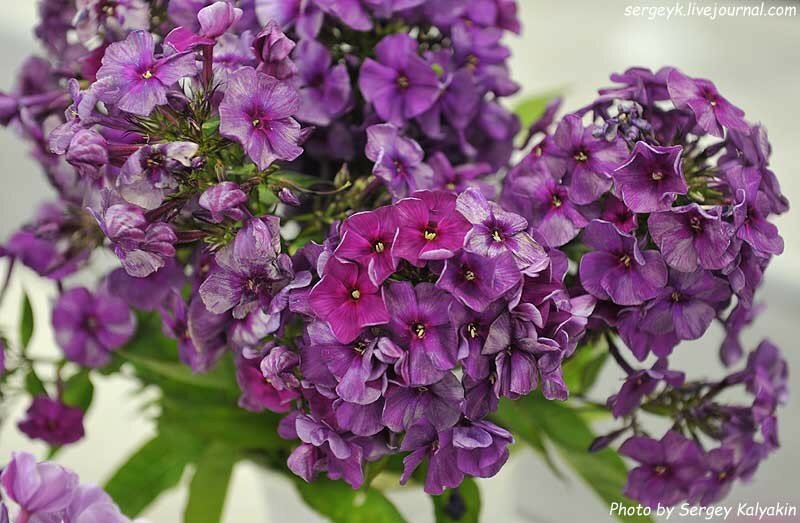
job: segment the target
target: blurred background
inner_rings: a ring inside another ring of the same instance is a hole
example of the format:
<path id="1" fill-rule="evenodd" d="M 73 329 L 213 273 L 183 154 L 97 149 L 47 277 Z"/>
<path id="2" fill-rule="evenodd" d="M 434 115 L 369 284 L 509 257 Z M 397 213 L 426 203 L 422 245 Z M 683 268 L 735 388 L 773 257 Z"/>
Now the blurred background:
<path id="1" fill-rule="evenodd" d="M 800 17 L 654 18 L 624 16 L 627 5 L 672 6 L 672 1 L 642 3 L 614 0 L 518 0 L 524 35 L 510 40 L 512 75 L 523 87 L 520 98 L 557 89 L 564 93 L 566 109 L 570 110 L 589 103 L 597 89 L 608 84 L 608 75 L 636 64 L 654 69 L 672 64 L 690 75 L 712 79 L 725 97 L 746 111 L 748 120 L 764 123 L 773 146 L 772 165 L 791 204 L 800 205 L 800 107 Z M 483 520 L 511 522 L 611 521 L 604 508 L 577 478 L 556 479 L 539 458 L 524 450 L 516 454 L 496 478 L 479 481 L 484 494 Z M 58 461 L 78 471 L 84 481 L 104 482 L 118 465 L 154 432 L 147 419 L 146 396 L 133 396 L 135 386 L 120 376 L 95 380 L 95 399 L 86 421 L 87 438 L 59 453 Z M 800 312 L 800 216 L 795 209 L 776 221 L 785 239 L 786 251 L 771 263 L 760 297 L 769 307 L 744 337 L 750 347 L 766 336 L 781 346 L 790 365 L 792 390 L 797 390 L 800 356 L 794 339 Z M 316 521 L 320 520 L 301 505 L 290 483 L 243 463 L 236 468 L 225 512 L 224 522 Z M 0 163 L 4 184 L 0 196 L 0 242 L 31 216 L 37 203 L 51 197 L 50 190 L 22 142 L 10 132 L 0 130 Z M 791 438 L 800 432 L 800 401 L 795 397 L 780 414 L 782 448 L 763 464 L 751 485 L 736 487 L 725 503 L 747 502 L 800 504 L 800 490 L 793 479 L 800 464 L 800 447 Z M 36 14 L 36 0 L 3 0 L 0 18 L 0 90 L 10 89 L 23 58 L 38 49 L 32 35 Z M 22 287 L 31 295 L 38 321 L 32 349 L 42 355 L 58 353 L 47 325 L 55 289 L 21 268 L 0 311 L 0 328 L 11 334 L 16 329 Z M 716 356 L 721 335 L 713 329 L 702 341 L 678 346 L 674 365 L 687 370 L 688 378 L 722 372 Z M 0 431 L 0 464 L 7 461 L 12 450 L 23 449 L 44 457 L 45 446 L 27 440 L 12 424 L 28 405 L 14 404 L 0 414 L 9 421 Z M 152 523 L 178 522 L 185 500 L 185 489 L 176 489 L 162 496 L 145 515 Z M 432 521 L 432 509 L 419 493 L 406 491 L 390 494 L 413 523 Z M 607 371 L 596 387 L 598 399 L 618 390 L 619 376 Z M 728 1 L 725 5 L 761 3 Z M 767 5 L 799 5 L 795 1 Z M 696 0 L 695 5 L 715 5 Z"/>

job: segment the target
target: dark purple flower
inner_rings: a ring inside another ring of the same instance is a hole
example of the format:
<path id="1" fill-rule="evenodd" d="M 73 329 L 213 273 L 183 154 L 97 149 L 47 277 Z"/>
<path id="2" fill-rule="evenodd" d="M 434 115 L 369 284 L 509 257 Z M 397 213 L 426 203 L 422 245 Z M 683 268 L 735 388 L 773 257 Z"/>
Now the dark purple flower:
<path id="1" fill-rule="evenodd" d="M 677 194 L 686 194 L 688 187 L 684 178 L 681 165 L 682 146 L 667 147 L 652 146 L 640 140 L 635 145 L 630 158 L 613 172 L 614 180 L 625 204 L 633 211 L 639 213 L 662 211 L 669 209 Z"/>
<path id="2" fill-rule="evenodd" d="M 199 25 L 199 33 L 195 34 L 190 27 L 180 26 L 171 31 L 165 38 L 164 43 L 181 52 L 200 46 L 213 46 L 216 39 L 224 34 L 242 18 L 243 13 L 242 9 L 236 8 L 230 3 L 223 1 L 217 1 L 200 9 L 197 13 L 197 21 Z"/>
<path id="3" fill-rule="evenodd" d="M 288 84 L 257 71 L 250 67 L 243 67 L 229 77 L 224 97 L 219 107 L 220 117 L 220 134 L 241 143 L 249 157 L 263 170 L 270 166 L 275 160 L 294 160 L 303 152 L 298 145 L 301 133 L 300 124 L 292 117 L 299 109 L 299 97 L 297 91 Z"/>
<path id="4" fill-rule="evenodd" d="M 241 319 L 258 307 L 266 308 L 275 294 L 274 284 L 288 278 L 287 259 L 280 252 L 279 218 L 272 216 L 249 219 L 243 228 L 238 231 L 232 243 L 225 247 L 216 254 L 217 267 L 213 268 L 199 289 L 199 294 L 209 311 L 220 314 L 232 309 L 234 318 Z"/>
<path id="5" fill-rule="evenodd" d="M 397 269 L 397 261 L 392 254 L 392 248 L 397 228 L 393 208 L 388 205 L 374 210 L 357 213 L 350 216 L 343 223 L 340 231 L 341 241 L 335 252 L 338 257 L 354 261 L 364 268 L 374 284 L 379 285 Z"/>
<path id="6" fill-rule="evenodd" d="M 327 471 L 329 479 L 343 479 L 355 489 L 360 487 L 364 480 L 363 467 L 363 449 L 354 442 L 345 440 L 339 433 L 323 421 L 318 421 L 309 415 L 299 414 L 295 419 L 295 428 L 298 438 L 305 443 L 294 450 L 288 459 L 288 466 L 295 473 L 307 481 L 311 481 L 316 472 L 321 469 Z"/>
<path id="7" fill-rule="evenodd" d="M 264 28 L 256 35 L 253 41 L 253 50 L 260 63 L 257 70 L 279 80 L 285 80 L 293 76 L 297 71 L 297 67 L 289 57 L 296 44 L 283 33 L 277 23 L 273 20 L 268 22 Z"/>
<path id="8" fill-rule="evenodd" d="M 34 397 L 31 405 L 26 412 L 26 417 L 18 423 L 18 428 L 30 438 L 42 440 L 53 446 L 58 446 L 73 443 L 83 438 L 84 434 L 83 420 L 84 412 L 80 409 L 69 406 L 57 400 L 44 395 Z"/>
<path id="9" fill-rule="evenodd" d="M 713 505 L 728 495 L 735 481 L 739 478 L 738 464 L 736 460 L 736 451 L 732 448 L 723 446 L 709 451 L 704 457 L 709 470 L 709 474 L 695 481 L 691 487 L 690 502 L 703 506 Z"/>
<path id="10" fill-rule="evenodd" d="M 266 25 L 269 21 L 274 20 L 286 30 L 289 26 L 293 26 L 295 33 L 302 39 L 312 39 L 316 37 L 322 26 L 324 15 L 314 1 L 302 0 L 255 0 L 255 13 L 261 25 Z"/>
<path id="11" fill-rule="evenodd" d="M 650 507 L 655 507 L 659 504 L 671 506 L 687 498 L 692 483 L 706 474 L 706 468 L 701 451 L 695 442 L 687 439 L 677 432 L 670 431 L 659 441 L 643 436 L 634 436 L 625 441 L 619 450 L 620 454 L 631 458 L 639 462 L 639 466 L 630 471 L 623 494 Z"/>
<path id="12" fill-rule="evenodd" d="M 119 298 L 102 292 L 93 295 L 87 288 L 79 287 L 64 292 L 53 307 L 52 320 L 56 340 L 68 359 L 86 367 L 102 367 L 111 361 L 111 352 L 125 344 L 134 333 L 136 326 L 135 317 L 125 302 Z"/>
<path id="13" fill-rule="evenodd" d="M 620 200 L 613 196 L 609 195 L 605 200 L 603 206 L 603 210 L 600 216 L 601 220 L 610 222 L 623 233 L 632 233 L 637 229 L 638 225 L 637 215 Z M 650 230 L 652 235 L 652 227 Z"/>
<path id="14" fill-rule="evenodd" d="M 588 292 L 599 299 L 610 300 L 619 305 L 637 305 L 657 295 L 659 291 L 667 282 L 667 269 L 660 254 L 654 250 L 640 250 L 636 240 L 633 236 L 621 233 L 611 223 L 595 220 L 588 225 L 584 232 L 584 242 L 595 250 L 584 255 L 580 261 L 579 272 L 581 283 Z"/>
<path id="15" fill-rule="evenodd" d="M 485 311 L 479 313 L 459 303 L 453 303 L 450 308 L 451 323 L 458 333 L 458 355 L 465 373 L 473 379 L 483 379 L 488 377 L 491 371 L 491 358 L 482 352 L 492 324 L 497 319 L 499 315 L 507 310 L 507 306 L 502 299 L 490 305 Z M 472 415 L 467 416 L 474 419 Z"/>
<path id="16" fill-rule="evenodd" d="M 161 222 L 149 223 L 142 208 L 131 204 L 114 203 L 110 205 L 105 205 L 101 213 L 94 213 L 101 229 L 111 242 L 114 252 L 119 258 L 123 267 L 131 276 L 144 277 L 149 275 L 163 267 L 169 259 L 175 257 L 175 249 L 174 244 L 177 240 L 176 235 L 170 225 Z"/>
<path id="17" fill-rule="evenodd" d="M 747 366 L 745 373 L 745 381 L 748 391 L 755 396 L 757 402 L 772 409 L 779 404 L 785 403 L 788 398 L 788 367 L 778 348 L 768 340 L 764 340 L 758 345 L 757 349 L 748 355 Z"/>
<path id="18" fill-rule="evenodd" d="M 666 359 L 659 359 L 651 369 L 643 369 L 630 374 L 625 380 L 618 393 L 608 398 L 608 404 L 612 411 L 612 414 L 616 417 L 626 416 L 639 407 L 642 398 L 653 393 L 662 381 L 673 387 L 678 387 L 682 385 L 685 377 L 682 372 L 668 370 Z"/>
<path id="19" fill-rule="evenodd" d="M 299 90 L 300 96 L 300 106 L 296 116 L 299 120 L 317 125 L 326 126 L 335 118 L 345 111 L 351 100 L 352 92 L 349 75 L 345 64 L 337 64 L 332 66 L 332 59 L 330 53 L 325 46 L 315 40 L 301 40 L 295 52 L 295 59 L 297 63 L 298 76 L 302 83 Z"/>
<path id="20" fill-rule="evenodd" d="M 326 264 L 322 278 L 310 292 L 309 301 L 312 309 L 317 316 L 328 323 L 339 341 L 343 343 L 349 343 L 357 338 L 364 327 L 385 324 L 390 320 L 379 288 L 371 280 L 366 270 L 351 262 L 342 262 L 332 257 Z"/>
<path id="21" fill-rule="evenodd" d="M 612 186 L 609 174 L 625 159 L 627 148 L 620 139 L 611 142 L 593 137 L 591 127 L 584 127 L 578 115 L 567 115 L 559 124 L 553 136 L 554 154 L 566 161 L 570 192 L 570 197 L 576 204 L 587 204 L 596 200 Z"/>
<path id="22" fill-rule="evenodd" d="M 487 163 L 467 163 L 456 166 L 452 165 L 446 155 L 439 150 L 431 155 L 427 162 L 433 170 L 433 188 L 451 190 L 459 193 L 470 187 L 477 187 L 485 197 L 494 197 L 496 191 L 493 185 L 481 179 L 493 171 L 492 167 Z"/>
<path id="23" fill-rule="evenodd" d="M 373 25 L 372 20 L 364 6 L 364 2 L 375 3 L 381 0 L 314 0 L 315 4 L 324 11 L 337 17 L 349 27 L 358 31 L 367 31 L 372 29 Z"/>
<path id="24" fill-rule="evenodd" d="M 488 421 L 474 421 L 461 424 L 453 428 L 452 443 L 456 450 L 456 464 L 461 471 L 472 476 L 486 478 L 494 476 L 502 468 L 509 456 L 508 445 L 514 442 L 512 434 L 504 429 Z"/>
<path id="25" fill-rule="evenodd" d="M 299 388 L 300 383 L 297 377 L 293 372 L 299 365 L 299 357 L 296 353 L 285 347 L 281 346 L 277 346 L 270 349 L 261 361 L 260 368 L 265 380 L 279 391 Z"/>
<path id="26" fill-rule="evenodd" d="M 223 354 L 226 347 L 223 331 L 229 320 L 229 315 L 216 314 L 209 312 L 198 295 L 194 294 L 190 299 L 188 305 L 176 290 L 172 290 L 160 308 L 160 312 L 162 319 L 162 330 L 164 334 L 177 340 L 180 360 L 191 368 L 193 372 L 208 372 Z"/>
<path id="27" fill-rule="evenodd" d="M 150 27 L 150 13 L 148 3 L 144 0 L 114 0 L 112 4 L 105 0 L 78 0 L 75 6 L 77 11 L 73 21 L 78 38 L 81 42 L 86 44 L 105 32 L 118 33 L 116 32 L 126 33 L 132 30 L 144 30 Z"/>
<path id="28" fill-rule="evenodd" d="M 509 96 L 519 91 L 519 85 L 510 78 L 506 61 L 512 53 L 509 48 L 500 44 L 505 32 L 496 28 L 481 28 L 461 22 L 454 25 L 451 31 L 451 36 L 454 53 L 453 59 L 456 65 L 469 71 L 474 77 L 475 81 L 482 91 L 487 90 L 492 92 L 499 96 Z"/>
<path id="29" fill-rule="evenodd" d="M 420 191 L 397 203 L 394 208 L 399 227 L 393 248 L 393 255 L 406 260 L 415 265 L 422 265 L 427 260 L 442 260 L 452 257 L 464 244 L 464 238 L 471 227 L 469 223 L 456 209 L 456 196 L 449 192 L 437 191 Z"/>
<path id="30" fill-rule="evenodd" d="M 404 469 L 399 483 L 406 484 L 411 475 L 427 456 L 428 464 L 424 488 L 425 492 L 432 495 L 439 495 L 447 488 L 457 488 L 463 480 L 465 474 L 457 467 L 457 453 L 452 444 L 453 434 L 452 430 L 437 431 L 433 425 L 424 420 L 408 429 L 401 445 L 401 451 L 411 452 L 403 459 Z"/>
<path id="31" fill-rule="evenodd" d="M 442 379 L 429 385 L 408 387 L 400 384 L 390 385 L 385 394 L 386 401 L 383 412 L 382 420 L 388 428 L 396 432 L 401 432 L 408 429 L 418 421 L 424 418 L 438 430 L 444 430 L 453 426 L 460 420 L 464 405 L 464 390 L 459 380 L 452 373 L 446 372 Z"/>
<path id="32" fill-rule="evenodd" d="M 643 362 L 651 351 L 658 357 L 667 357 L 679 342 L 676 333 L 672 330 L 662 334 L 654 334 L 642 329 L 642 322 L 646 314 L 646 306 L 628 307 L 619 312 L 614 322 L 617 332 L 636 358 Z"/>
<path id="33" fill-rule="evenodd" d="M 641 324 L 641 329 L 656 335 L 662 335 L 672 332 L 681 340 L 691 340 L 700 338 L 705 332 L 716 315 L 717 308 L 730 298 L 731 292 L 725 281 L 704 270 L 699 270 L 693 273 L 686 273 L 671 271 L 668 283 L 658 293 L 653 301 L 649 306 Z"/>
<path id="34" fill-rule="evenodd" d="M 182 167 L 191 167 L 191 160 L 198 151 L 198 145 L 191 142 L 171 142 L 162 144 L 148 145 L 139 149 L 129 157 L 121 169 L 117 181 L 121 196 L 129 202 L 147 209 L 153 209 L 161 205 L 165 196 L 177 188 L 178 183 L 173 173 Z"/>
<path id="35" fill-rule="evenodd" d="M 247 194 L 240 189 L 239 185 L 234 182 L 226 181 L 217 184 L 205 190 L 201 195 L 199 199 L 199 205 L 211 213 L 211 220 L 216 223 L 220 223 L 226 218 L 230 218 L 237 221 L 245 219 L 245 214 L 240 207 L 247 202 Z"/>
<path id="36" fill-rule="evenodd" d="M 279 389 L 265 379 L 260 368 L 261 358 L 249 358 L 239 355 L 236 359 L 236 380 L 242 392 L 238 403 L 240 407 L 255 412 L 261 412 L 266 409 L 276 413 L 288 412 L 292 407 L 291 403 L 300 396 L 296 390 L 283 388 Z"/>
<path id="37" fill-rule="evenodd" d="M 65 156 L 66 161 L 75 167 L 81 176 L 87 177 L 95 180 L 102 177 L 102 173 L 100 169 L 109 162 L 108 142 L 100 133 L 92 129 L 81 129 L 72 136 L 67 149 Z"/>
<path id="38" fill-rule="evenodd" d="M 784 247 L 784 242 L 776 226 L 767 220 L 771 207 L 768 195 L 759 189 L 761 177 L 754 169 L 737 167 L 728 170 L 726 174 L 736 195 L 736 205 L 734 209 L 734 225 L 736 229 L 736 237 L 744 241 L 758 251 L 769 254 L 782 254 Z"/>
<path id="39" fill-rule="evenodd" d="M 515 259 L 511 252 L 506 251 L 492 258 L 469 252 L 464 252 L 445 261 L 444 268 L 435 286 L 449 292 L 460 301 L 477 312 L 483 311 L 493 302 L 507 293 L 521 281 L 522 276 Z"/>
<path id="40" fill-rule="evenodd" d="M 25 452 L 14 452 L 9 462 L 0 475 L 0 481 L 8 498 L 15 501 L 28 515 L 56 513 L 65 509 L 70 503 L 78 486 L 79 479 L 75 473 L 51 462 L 45 462 L 37 463 L 34 456 Z"/>
<path id="41" fill-rule="evenodd" d="M 437 382 L 443 378 L 445 372 L 455 367 L 457 360 L 457 345 L 455 329 L 449 323 L 448 310 L 451 300 L 448 294 L 436 289 L 432 284 L 422 283 L 414 287 L 408 282 L 396 282 L 385 288 L 384 297 L 389 315 L 392 338 L 402 347 L 406 349 L 406 354 L 396 365 L 398 372 L 409 386 L 422 386 Z"/>
<path id="42" fill-rule="evenodd" d="M 474 188 L 469 188 L 458 196 L 456 209 L 474 226 L 465 239 L 465 249 L 483 256 L 494 258 L 504 253 L 512 253 L 520 269 L 527 275 L 534 276 L 549 265 L 549 259 L 544 250 L 527 232 L 528 222 L 521 216 L 504 210 L 493 202 L 489 202 L 481 192 Z"/>
<path id="43" fill-rule="evenodd" d="M 702 129 L 714 136 L 723 137 L 723 127 L 743 132 L 749 132 L 749 127 L 744 119 L 744 112 L 719 94 L 714 84 L 708 80 L 690 78 L 676 69 L 672 69 L 669 73 L 667 83 L 670 97 L 677 107 L 682 108 L 688 106 L 694 114 L 698 124 Z"/>
<path id="44" fill-rule="evenodd" d="M 374 175 L 384 181 L 392 194 L 396 197 L 404 197 L 417 190 L 431 188 L 433 171 L 427 164 L 423 163 L 424 152 L 416 141 L 399 135 L 399 129 L 391 124 L 380 124 L 371 126 L 367 130 L 367 142 L 364 155 L 375 163 L 372 171 Z"/>
<path id="45" fill-rule="evenodd" d="M 721 220 L 719 207 L 706 210 L 695 204 L 690 205 L 672 208 L 668 211 L 651 214 L 648 220 L 648 231 L 661 252 L 664 259 L 670 266 L 683 272 L 694 272 L 699 266 L 705 269 L 712 270 L 722 269 L 733 261 L 733 254 L 728 250 L 734 233 L 733 226 Z"/>
<path id="46" fill-rule="evenodd" d="M 401 126 L 409 119 L 421 114 L 432 106 L 439 92 L 438 79 L 432 67 L 417 55 L 417 42 L 407 34 L 401 33 L 384 37 L 374 50 L 378 61 L 367 58 L 360 68 L 359 87 L 366 101 L 373 104 L 378 115 L 385 121 Z"/>
<path id="47" fill-rule="evenodd" d="M 105 52 L 102 62 L 102 66 L 97 73 L 97 82 L 93 87 L 97 92 L 100 100 L 114 105 L 121 110 L 143 116 L 148 116 L 157 105 L 167 104 L 167 93 L 174 83 L 182 78 L 194 75 L 197 71 L 193 53 L 177 53 L 157 59 L 154 56 L 155 43 L 151 34 L 144 31 L 134 31 L 123 41 L 111 44 Z"/>

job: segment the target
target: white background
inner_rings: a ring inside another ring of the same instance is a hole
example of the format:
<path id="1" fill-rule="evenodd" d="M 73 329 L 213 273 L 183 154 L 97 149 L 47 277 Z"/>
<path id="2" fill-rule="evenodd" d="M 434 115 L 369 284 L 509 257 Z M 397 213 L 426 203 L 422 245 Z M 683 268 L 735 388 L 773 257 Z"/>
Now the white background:
<path id="1" fill-rule="evenodd" d="M 513 75 L 523 86 L 522 96 L 559 88 L 565 92 L 567 109 L 579 107 L 591 100 L 596 89 L 608 84 L 607 75 L 635 64 L 655 68 L 668 64 L 678 66 L 690 75 L 711 78 L 725 96 L 746 111 L 748 119 L 765 123 L 774 149 L 772 165 L 792 203 L 800 206 L 800 176 L 798 172 L 800 125 L 800 18 L 729 18 L 712 21 L 702 18 L 656 19 L 630 18 L 623 15 L 627 2 L 519 0 L 525 35 L 510 41 L 514 54 L 511 64 Z M 485 494 L 484 521 L 602 521 L 608 519 L 603 508 L 577 479 L 561 482 L 553 477 L 540 460 L 525 451 L 514 457 L 496 479 L 480 482 Z M 152 425 L 141 411 L 145 398 L 134 396 L 135 388 L 121 377 L 96 379 L 96 397 L 86 422 L 87 438 L 59 454 L 59 461 L 77 470 L 84 481 L 103 482 L 126 455 L 152 434 Z M 799 308 L 800 221 L 795 210 L 776 220 L 786 241 L 786 253 L 771 264 L 761 297 L 770 306 L 746 337 L 751 344 L 768 335 L 782 346 L 795 376 L 800 370 L 800 357 L 796 343 Z M 0 216 L 0 241 L 31 215 L 37 203 L 52 195 L 26 149 L 11 132 L 0 131 Z M 224 522 L 307 521 L 313 516 L 301 510 L 289 484 L 276 477 L 268 478 L 247 464 L 236 467 Z M 783 448 L 762 466 L 752 485 L 737 487 L 726 502 L 800 502 L 796 480 L 800 457 L 800 447 L 794 442 L 800 427 L 800 402 L 794 400 L 780 415 Z M 22 59 L 37 47 L 30 32 L 35 22 L 35 0 L 2 0 L 0 23 L 0 89 L 9 90 Z M 33 296 L 40 326 L 45 324 L 55 290 L 28 274 L 16 281 L 0 311 L 0 327 L 11 336 L 17 321 L 20 284 Z M 678 347 L 674 365 L 687 370 L 690 378 L 719 371 L 716 357 L 717 331 L 702 342 Z M 163 496 L 145 515 L 155 523 L 179 522 L 186 491 L 182 487 Z M 0 463 L 6 462 L 12 450 L 23 449 L 43 455 L 44 447 L 21 436 L 10 422 L 0 430 Z M 412 522 L 432 520 L 419 493 L 403 492 L 398 499 Z M 41 328 L 34 338 L 34 350 L 43 355 L 56 353 L 51 333 Z M 606 372 L 598 386 L 598 398 L 617 389 L 620 377 Z M 15 404 L 4 415 L 16 420 L 26 405 Z"/>

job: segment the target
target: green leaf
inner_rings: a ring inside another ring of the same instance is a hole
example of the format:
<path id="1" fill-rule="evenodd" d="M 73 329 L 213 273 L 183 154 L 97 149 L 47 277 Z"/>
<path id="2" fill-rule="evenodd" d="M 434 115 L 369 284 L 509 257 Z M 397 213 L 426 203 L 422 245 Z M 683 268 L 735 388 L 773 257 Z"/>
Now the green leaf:
<path id="1" fill-rule="evenodd" d="M 217 443 L 211 443 L 197 462 L 192 480 L 190 484 L 188 500 L 184 513 L 184 523 L 217 523 L 221 520 L 230 479 L 233 468 L 239 456 L 235 450 L 223 444 Z"/>
<path id="2" fill-rule="evenodd" d="M 528 414 L 523 406 L 520 402 L 516 401 L 503 400 L 500 403 L 496 412 L 492 414 L 492 418 L 499 424 L 507 428 L 513 432 L 515 436 L 521 438 L 537 452 L 541 455 L 552 472 L 559 478 L 563 479 L 564 475 L 558 467 L 553 458 L 550 450 L 545 443 L 544 437 L 541 432 L 534 419 Z"/>
<path id="3" fill-rule="evenodd" d="M 523 130 L 527 130 L 538 118 L 542 116 L 548 103 L 555 98 L 561 93 L 562 89 L 555 89 L 550 91 L 525 98 L 515 104 L 513 111 L 519 118 L 521 122 Z"/>
<path id="4" fill-rule="evenodd" d="M 46 389 L 43 383 L 36 373 L 33 367 L 30 367 L 25 377 L 25 390 L 32 396 L 42 395 L 42 394 L 46 395 L 47 393 Z"/>
<path id="5" fill-rule="evenodd" d="M 94 388 L 90 378 L 90 374 L 87 369 L 83 369 L 72 376 L 64 382 L 62 397 L 62 401 L 66 404 L 79 408 L 85 412 L 87 411 L 92 401 Z"/>
<path id="6" fill-rule="evenodd" d="M 21 317 L 19 330 L 21 351 L 24 353 L 28 346 L 33 335 L 34 329 L 34 318 L 32 306 L 28 295 L 23 290 Z"/>
<path id="7" fill-rule="evenodd" d="M 319 478 L 310 484 L 298 479 L 296 485 L 304 501 L 312 508 L 335 523 L 405 523 L 405 520 L 393 504 L 377 489 L 355 490 L 341 480 L 334 481 L 323 478 Z"/>
<path id="8" fill-rule="evenodd" d="M 618 502 L 625 506 L 635 506 L 632 502 L 621 494 L 627 478 L 627 466 L 614 450 L 608 448 L 591 454 L 588 449 L 595 436 L 585 421 L 566 404 L 547 400 L 538 394 L 529 396 L 518 401 L 524 405 L 526 413 L 555 446 L 561 456 L 609 506 L 614 502 Z M 621 521 L 640 522 L 652 521 L 650 517 L 638 516 L 625 517 L 618 516 Z"/>
<path id="9" fill-rule="evenodd" d="M 122 511 L 130 517 L 136 517 L 146 508 L 163 492 L 177 485 L 187 464 L 195 459 L 201 454 L 203 445 L 201 441 L 183 432 L 160 430 L 158 435 L 146 443 L 129 458 L 114 474 L 104 488 L 117 503 Z"/>
<path id="10" fill-rule="evenodd" d="M 127 350 L 122 350 L 115 352 L 122 358 L 164 378 L 181 384 L 199 387 L 215 389 L 226 391 L 231 390 L 231 381 L 218 373 L 195 373 L 187 366 L 176 361 L 164 361 L 137 354 Z"/>
<path id="11" fill-rule="evenodd" d="M 478 523 L 480 514 L 481 504 L 480 492 L 476 482 L 473 478 L 466 477 L 460 486 L 456 489 L 448 489 L 442 495 L 433 497 L 435 518 L 437 523 Z"/>
<path id="12" fill-rule="evenodd" d="M 607 347 L 603 341 L 599 340 L 591 344 L 583 344 L 578 347 L 572 357 L 564 363 L 563 368 L 564 380 L 571 394 L 576 395 L 584 395 L 589 391 L 596 381 L 609 355 Z"/>

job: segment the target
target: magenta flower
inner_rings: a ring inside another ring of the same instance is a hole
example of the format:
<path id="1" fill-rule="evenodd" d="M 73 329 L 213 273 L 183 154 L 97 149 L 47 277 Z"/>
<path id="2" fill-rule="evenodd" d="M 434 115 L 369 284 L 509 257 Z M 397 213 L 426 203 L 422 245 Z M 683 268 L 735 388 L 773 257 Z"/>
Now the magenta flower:
<path id="1" fill-rule="evenodd" d="M 667 83 L 670 97 L 678 108 L 688 107 L 694 114 L 698 124 L 702 129 L 714 136 L 723 137 L 723 127 L 745 133 L 749 133 L 749 127 L 744 119 L 744 112 L 719 94 L 714 84 L 708 80 L 702 79 L 691 79 L 676 69 L 672 69 L 669 73 Z"/>
<path id="2" fill-rule="evenodd" d="M 365 268 L 370 278 L 375 285 L 379 285 L 397 269 L 397 261 L 392 254 L 395 233 L 397 229 L 393 209 L 389 207 L 382 207 L 372 211 L 367 211 L 354 214 L 344 221 L 341 228 L 341 241 L 335 252 L 336 256 L 358 263 L 361 267 Z"/>
<path id="3" fill-rule="evenodd" d="M 57 400 L 44 395 L 40 395 L 33 398 L 33 402 L 26 412 L 26 416 L 18 424 L 18 428 L 31 438 L 43 440 L 53 447 L 73 443 L 83 438 L 84 434 L 83 420 L 84 412 L 77 408 L 69 406 Z"/>
<path id="4" fill-rule="evenodd" d="M 293 401 L 299 397 L 298 391 L 290 389 L 279 389 L 264 379 L 260 366 L 261 358 L 247 358 L 243 356 L 236 356 L 236 380 L 242 392 L 238 402 L 239 406 L 253 412 L 261 412 L 265 410 L 281 413 L 291 411 Z"/>
<path id="5" fill-rule="evenodd" d="M 430 188 L 432 184 L 433 171 L 427 164 L 423 163 L 424 152 L 416 141 L 399 135 L 399 129 L 391 124 L 380 124 L 367 127 L 367 142 L 365 150 L 366 157 L 374 162 L 373 174 L 385 182 L 391 193 L 396 197 L 404 197 L 417 190 Z"/>
<path id="6" fill-rule="evenodd" d="M 194 53 L 178 53 L 157 59 L 154 55 L 155 45 L 152 34 L 144 31 L 134 31 L 123 41 L 111 44 L 105 52 L 102 62 L 102 66 L 97 72 L 97 82 L 93 87 L 97 92 L 100 100 L 113 105 L 124 111 L 143 116 L 149 115 L 155 107 L 167 103 L 167 92 L 181 78 L 192 76 L 197 72 Z"/>
<path id="7" fill-rule="evenodd" d="M 226 88 L 225 95 L 219 107 L 220 117 L 220 131 L 223 136 L 238 141 L 244 148 L 249 157 L 263 170 L 270 166 L 275 160 L 295 160 L 303 151 L 298 145 L 300 138 L 300 124 L 292 117 L 299 109 L 299 99 L 297 91 L 289 85 L 274 78 L 258 72 L 250 67 L 243 67 L 230 76 Z"/>
<path id="8" fill-rule="evenodd" d="M 399 227 L 393 248 L 393 255 L 406 260 L 415 265 L 422 266 L 426 260 L 441 260 L 449 258 L 464 245 L 464 238 L 471 227 L 469 223 L 456 209 L 456 196 L 449 192 L 435 191 L 421 191 L 395 204 L 396 219 Z"/>
<path id="9" fill-rule="evenodd" d="M 669 147 L 652 146 L 640 140 L 635 145 L 630 158 L 613 172 L 614 180 L 626 205 L 634 212 L 641 213 L 663 211 L 670 208 L 677 194 L 686 194 L 688 187 L 683 175 L 681 163 L 682 147 L 677 145 Z"/>
<path id="10" fill-rule="evenodd" d="M 584 255 L 580 260 L 579 272 L 581 284 L 591 294 L 599 299 L 610 300 L 619 305 L 636 305 L 656 296 L 667 282 L 667 270 L 661 255 L 655 250 L 641 251 L 634 236 L 622 233 L 610 223 L 596 220 L 588 225 L 584 232 L 584 242 L 595 250 Z"/>
<path id="11" fill-rule="evenodd" d="M 86 367 L 97 368 L 108 364 L 111 360 L 111 352 L 125 344 L 135 332 L 136 324 L 134 315 L 126 303 L 119 298 L 102 292 L 93 295 L 87 288 L 79 287 L 64 292 L 53 307 L 52 320 L 56 340 L 68 359 Z"/>
<path id="12" fill-rule="evenodd" d="M 437 287 L 447 291 L 464 304 L 477 312 L 482 312 L 492 303 L 509 292 L 520 283 L 522 276 L 516 260 L 511 252 L 506 251 L 494 257 L 488 257 L 468 252 L 464 252 L 457 256 L 446 260 L 443 270 L 436 284 Z"/>
<path id="13" fill-rule="evenodd" d="M 0 481 L 8 498 L 17 503 L 27 515 L 56 513 L 65 509 L 71 501 L 78 486 L 79 479 L 76 474 L 54 463 L 48 462 L 37 463 L 33 455 L 23 452 L 14 452 L 10 461 L 0 475 Z"/>
<path id="14" fill-rule="evenodd" d="M 359 79 L 359 86 L 364 98 L 374 106 L 377 113 L 383 120 L 399 126 L 403 125 L 407 120 L 423 113 L 433 105 L 439 92 L 438 79 L 432 67 L 417 55 L 417 42 L 407 34 L 401 33 L 384 37 L 374 50 L 378 61 L 367 58 L 361 67 Z"/>
<path id="15" fill-rule="evenodd" d="M 309 302 L 314 313 L 329 324 L 337 339 L 343 343 L 349 343 L 357 338 L 364 327 L 388 323 L 390 319 L 379 288 L 371 281 L 367 272 L 354 263 L 340 261 L 333 258 L 326 264 L 322 278 L 312 290 L 309 296 Z"/>

